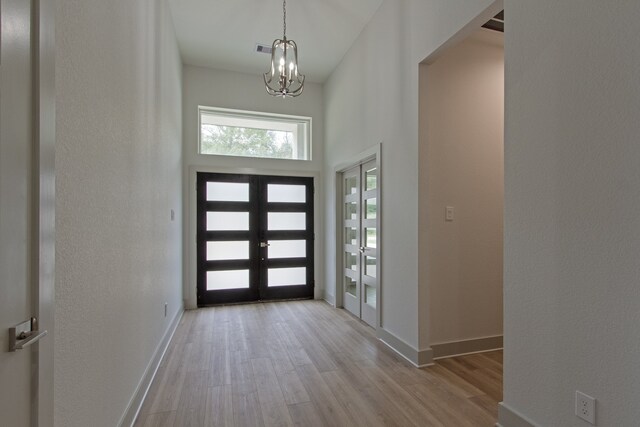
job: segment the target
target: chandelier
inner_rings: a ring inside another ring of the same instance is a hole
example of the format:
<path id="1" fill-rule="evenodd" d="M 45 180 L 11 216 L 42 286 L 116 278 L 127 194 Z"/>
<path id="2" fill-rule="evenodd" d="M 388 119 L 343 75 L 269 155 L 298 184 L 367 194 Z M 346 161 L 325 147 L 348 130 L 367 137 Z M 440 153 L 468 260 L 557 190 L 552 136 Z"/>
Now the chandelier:
<path id="1" fill-rule="evenodd" d="M 265 86 L 268 93 L 273 96 L 290 97 L 297 97 L 303 93 L 305 76 L 298 73 L 298 63 L 297 44 L 292 40 L 288 40 L 286 36 L 286 0 L 283 0 L 283 38 L 275 40 L 272 45 L 271 60 L 271 67 L 269 72 L 263 74 Z"/>

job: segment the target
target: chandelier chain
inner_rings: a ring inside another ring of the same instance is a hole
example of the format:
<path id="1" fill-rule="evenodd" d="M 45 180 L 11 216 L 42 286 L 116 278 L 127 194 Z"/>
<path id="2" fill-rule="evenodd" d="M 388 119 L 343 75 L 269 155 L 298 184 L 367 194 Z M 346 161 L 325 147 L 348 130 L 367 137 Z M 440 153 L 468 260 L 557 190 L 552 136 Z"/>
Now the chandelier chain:
<path id="1" fill-rule="evenodd" d="M 283 0 L 283 26 L 284 32 L 283 30 L 285 40 L 286 38 L 286 0 Z"/>

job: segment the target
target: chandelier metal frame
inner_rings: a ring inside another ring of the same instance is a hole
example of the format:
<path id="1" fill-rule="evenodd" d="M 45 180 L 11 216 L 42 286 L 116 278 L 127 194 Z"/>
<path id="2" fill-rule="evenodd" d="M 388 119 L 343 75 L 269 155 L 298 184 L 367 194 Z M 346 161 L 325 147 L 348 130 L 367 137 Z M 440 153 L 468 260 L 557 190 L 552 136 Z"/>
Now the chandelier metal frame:
<path id="1" fill-rule="evenodd" d="M 296 97 L 302 94 L 304 87 L 305 76 L 298 72 L 298 50 L 295 41 L 287 39 L 286 32 L 286 0 L 283 0 L 283 35 L 282 39 L 275 39 L 272 45 L 271 60 L 271 69 L 263 75 L 266 90 L 270 95 L 284 98 L 289 97 Z"/>

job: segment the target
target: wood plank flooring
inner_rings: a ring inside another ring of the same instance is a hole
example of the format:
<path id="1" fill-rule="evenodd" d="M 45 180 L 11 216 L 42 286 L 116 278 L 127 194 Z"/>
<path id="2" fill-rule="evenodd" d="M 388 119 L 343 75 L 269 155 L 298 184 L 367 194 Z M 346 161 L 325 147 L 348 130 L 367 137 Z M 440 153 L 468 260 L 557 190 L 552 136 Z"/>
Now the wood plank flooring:
<path id="1" fill-rule="evenodd" d="M 441 360 L 431 367 L 416 369 L 375 338 L 373 330 L 342 310 L 337 310 L 322 301 L 298 301 L 217 307 L 186 312 L 166 353 L 136 422 L 135 426 L 223 426 L 227 427 L 274 426 L 445 426 L 465 427 L 494 426 L 497 419 L 497 404 L 502 398 L 502 351 L 492 352 Z"/>

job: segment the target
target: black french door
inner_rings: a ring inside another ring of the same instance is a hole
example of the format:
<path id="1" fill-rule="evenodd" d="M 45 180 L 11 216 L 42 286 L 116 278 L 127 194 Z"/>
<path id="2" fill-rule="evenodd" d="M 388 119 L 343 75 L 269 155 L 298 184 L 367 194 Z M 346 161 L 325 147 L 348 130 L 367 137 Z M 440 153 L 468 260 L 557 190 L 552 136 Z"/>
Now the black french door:
<path id="1" fill-rule="evenodd" d="M 210 173 L 197 173 L 197 284 L 198 306 L 266 300 L 313 298 L 314 286 L 314 251 L 313 178 Z"/>

